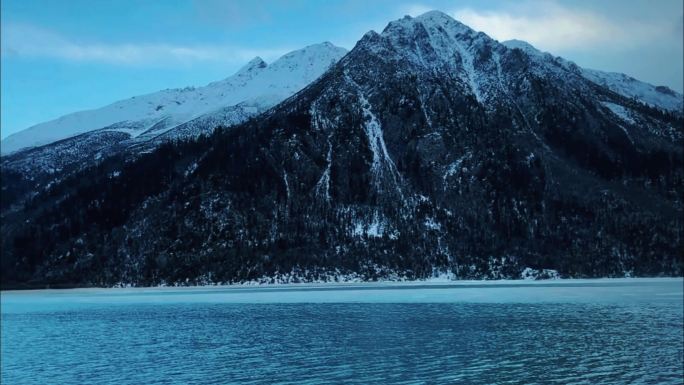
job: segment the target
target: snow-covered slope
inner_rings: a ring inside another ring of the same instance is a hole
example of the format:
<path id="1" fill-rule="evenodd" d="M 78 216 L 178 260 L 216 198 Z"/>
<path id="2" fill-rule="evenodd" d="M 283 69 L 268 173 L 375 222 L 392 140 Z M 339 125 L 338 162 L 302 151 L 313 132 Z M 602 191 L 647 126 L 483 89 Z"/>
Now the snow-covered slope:
<path id="1" fill-rule="evenodd" d="M 346 54 L 346 50 L 326 42 L 287 53 L 269 66 L 261 58 L 256 57 L 232 76 L 203 87 L 188 87 L 180 89 L 169 89 L 116 102 L 110 105 L 97 109 L 73 113 L 54 120 L 36 125 L 8 137 L 1 142 L 1 151 L 3 155 L 25 148 L 43 145 L 83 133 L 108 127 L 112 130 L 127 133 L 133 138 L 146 133 L 144 138 L 162 134 L 179 125 L 210 113 L 248 101 L 253 101 L 262 107 L 269 107 L 298 91 L 325 72 L 328 68 Z"/>
<path id="2" fill-rule="evenodd" d="M 624 96 L 637 99 L 649 105 L 662 108 L 671 111 L 680 111 L 684 110 L 684 96 L 665 86 L 655 86 L 635 79 L 622 73 L 607 72 L 589 69 L 582 69 L 583 76 L 595 83 L 605 86 L 615 92 Z"/>
<path id="3" fill-rule="evenodd" d="M 607 72 L 598 70 L 581 68 L 574 63 L 566 59 L 559 57 L 554 58 L 551 54 L 540 51 L 530 44 L 526 42 L 518 40 L 509 40 L 501 43 L 510 48 L 518 48 L 535 57 L 546 57 L 551 60 L 555 59 L 561 64 L 570 68 L 575 68 L 585 78 L 595 83 L 608 88 L 612 91 L 629 98 L 634 98 L 648 105 L 664 109 L 670 111 L 684 111 L 684 95 L 676 92 L 665 86 L 656 86 L 633 78 L 623 73 Z"/>

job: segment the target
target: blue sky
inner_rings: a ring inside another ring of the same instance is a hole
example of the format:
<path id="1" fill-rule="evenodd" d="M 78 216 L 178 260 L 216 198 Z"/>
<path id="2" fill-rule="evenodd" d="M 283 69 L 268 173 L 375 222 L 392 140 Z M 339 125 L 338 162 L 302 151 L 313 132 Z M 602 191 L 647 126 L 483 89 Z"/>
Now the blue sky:
<path id="1" fill-rule="evenodd" d="M 224 0 L 1 0 L 1 138 L 32 125 L 75 111 L 99 107 L 121 99 L 162 89 L 204 84 L 227 77 L 257 54 L 269 62 L 289 51 L 326 40 L 349 49 L 370 28 L 380 32 L 388 22 L 408 14 L 414 16 L 431 9 L 438 9 L 499 40 L 516 38 L 528 41 L 539 48 L 572 60 L 585 67 L 623 72 L 645 81 L 682 91 L 684 14 L 682 0 L 580 0 L 466 1 L 444 0 L 407 1 L 397 0 L 262 0 L 258 1 Z"/>

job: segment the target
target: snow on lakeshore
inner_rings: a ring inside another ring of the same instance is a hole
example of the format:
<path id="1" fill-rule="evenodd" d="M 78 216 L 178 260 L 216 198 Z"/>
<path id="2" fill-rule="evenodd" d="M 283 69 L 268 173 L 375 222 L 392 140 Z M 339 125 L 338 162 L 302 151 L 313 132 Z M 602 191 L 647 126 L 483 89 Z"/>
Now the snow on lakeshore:
<path id="1" fill-rule="evenodd" d="M 49 312 L 131 305 L 245 304 L 326 303 L 508 303 L 532 304 L 537 303 L 635 304 L 665 304 L 678 306 L 682 304 L 684 283 L 683 278 L 621 278 L 617 279 L 566 279 L 542 281 L 528 281 L 520 280 L 431 282 L 427 281 L 308 284 L 288 284 L 255 286 L 208 286 L 186 287 L 120 288 L 104 288 L 14 291 L 4 291 L 0 293 L 2 313 Z"/>

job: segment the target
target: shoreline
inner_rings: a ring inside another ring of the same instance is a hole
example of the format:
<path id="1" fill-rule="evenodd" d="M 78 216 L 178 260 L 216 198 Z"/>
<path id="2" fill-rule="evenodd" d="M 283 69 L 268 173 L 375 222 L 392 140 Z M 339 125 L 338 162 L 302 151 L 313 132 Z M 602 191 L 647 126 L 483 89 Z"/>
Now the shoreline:
<path id="1" fill-rule="evenodd" d="M 456 280 L 436 279 L 403 281 L 318 282 L 286 283 L 252 283 L 205 285 L 151 286 L 77 287 L 51 288 L 1 289 L 0 294 L 41 293 L 95 293 L 104 291 L 121 293 L 134 292 L 165 292 L 182 291 L 186 292 L 203 291 L 238 291 L 253 290 L 266 292 L 271 291 L 319 291 L 361 289 L 431 289 L 454 288 L 481 288 L 496 287 L 500 288 L 511 287 L 571 287 L 576 285 L 589 286 L 613 286 L 670 282 L 684 282 L 684 277 L 640 277 L 618 278 L 577 278 L 543 279 L 536 280 L 530 279 L 474 280 Z"/>

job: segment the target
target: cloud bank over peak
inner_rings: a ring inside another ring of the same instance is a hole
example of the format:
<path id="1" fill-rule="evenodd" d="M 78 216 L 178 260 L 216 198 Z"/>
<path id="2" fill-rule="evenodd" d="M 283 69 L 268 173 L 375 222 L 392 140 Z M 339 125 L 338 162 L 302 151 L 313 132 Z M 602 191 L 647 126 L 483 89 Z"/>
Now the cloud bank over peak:
<path id="1" fill-rule="evenodd" d="M 551 1 L 545 2 L 528 1 L 517 3 L 511 6 L 488 10 L 468 7 L 449 9 L 444 11 L 456 19 L 476 30 L 485 32 L 490 36 L 501 41 L 513 39 L 524 40 L 541 49 L 553 52 L 569 50 L 585 50 L 598 49 L 619 50 L 630 49 L 661 38 L 673 39 L 678 31 L 681 35 L 681 21 L 674 18 L 670 22 L 661 19 L 657 23 L 637 20 L 616 20 L 591 10 L 565 6 Z M 416 16 L 432 9 L 428 6 L 423 4 L 413 4 L 402 8 L 407 15 Z"/>

